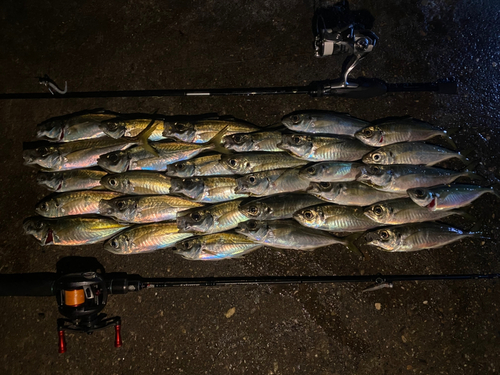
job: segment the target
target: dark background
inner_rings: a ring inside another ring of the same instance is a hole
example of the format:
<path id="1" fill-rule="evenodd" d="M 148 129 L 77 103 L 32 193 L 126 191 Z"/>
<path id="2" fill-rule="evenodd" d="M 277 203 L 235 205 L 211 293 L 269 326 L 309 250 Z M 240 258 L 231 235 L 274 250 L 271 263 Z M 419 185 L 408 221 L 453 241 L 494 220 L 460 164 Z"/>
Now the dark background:
<path id="1" fill-rule="evenodd" d="M 123 347 L 115 350 L 111 330 L 91 335 L 67 335 L 68 353 L 57 354 L 56 303 L 50 298 L 7 297 L 0 299 L 0 372 L 7 374 L 149 374 L 153 373 L 218 374 L 468 374 L 491 373 L 500 369 L 498 354 L 500 330 L 498 282 L 490 281 L 398 283 L 394 288 L 362 294 L 362 285 L 322 285 L 171 289 L 111 297 L 106 312 L 123 316 Z M 461 150 L 474 147 L 479 172 L 493 183 L 498 182 L 499 36 L 499 3 L 494 0 L 351 1 L 351 9 L 368 9 L 375 18 L 374 30 L 381 39 L 373 52 L 354 72 L 392 82 L 424 82 L 453 76 L 460 80 L 459 96 L 441 96 L 430 93 L 394 94 L 363 101 L 295 96 L 245 98 L 239 97 L 22 100 L 0 101 L 0 234 L 0 273 L 54 271 L 58 259 L 72 255 L 97 257 L 109 272 L 123 271 L 149 277 L 369 274 L 487 273 L 500 271 L 497 246 L 499 202 L 493 195 L 484 196 L 467 209 L 478 220 L 481 231 L 492 240 L 468 239 L 437 250 L 395 254 L 364 248 L 370 258 L 362 262 L 339 245 L 310 252 L 262 249 L 240 260 L 216 262 L 190 262 L 166 251 L 138 256 L 122 257 L 105 252 L 99 245 L 83 247 L 39 247 L 33 238 L 23 235 L 22 219 L 34 213 L 34 204 L 48 192 L 36 184 L 34 169 L 23 166 L 22 142 L 34 140 L 36 124 L 48 118 L 98 106 L 117 111 L 173 114 L 226 113 L 262 125 L 274 123 L 291 111 L 310 108 L 334 110 L 372 121 L 382 117 L 410 115 L 446 128 L 460 128 L 454 139 Z M 316 7 L 332 3 L 305 0 L 217 1 L 3 1 L 0 7 L 0 92 L 43 92 L 35 77 L 46 73 L 62 86 L 67 79 L 70 91 L 298 85 L 337 76 L 344 56 L 321 59 L 313 58 L 311 20 Z M 467 228 L 469 224 L 454 217 L 448 221 Z M 225 313 L 234 306 L 235 314 L 227 319 Z"/>

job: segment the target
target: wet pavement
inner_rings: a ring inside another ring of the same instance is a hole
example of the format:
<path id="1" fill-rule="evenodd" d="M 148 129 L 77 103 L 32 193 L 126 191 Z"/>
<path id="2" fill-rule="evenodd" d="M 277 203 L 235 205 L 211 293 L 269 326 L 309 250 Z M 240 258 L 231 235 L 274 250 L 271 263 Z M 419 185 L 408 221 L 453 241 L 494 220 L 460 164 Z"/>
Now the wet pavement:
<path id="1" fill-rule="evenodd" d="M 0 371 L 5 374 L 167 374 L 407 374 L 465 374 L 492 373 L 499 370 L 498 348 L 500 337 L 499 299 L 500 286 L 497 281 L 402 282 L 389 289 L 362 294 L 363 285 L 242 286 L 227 288 L 180 288 L 111 297 L 105 313 L 123 318 L 123 347 L 115 350 L 111 331 L 99 331 L 90 336 L 67 334 L 68 353 L 57 354 L 56 320 L 59 316 L 54 298 L 1 298 L 0 327 L 2 331 Z M 466 209 L 478 219 L 480 230 L 492 240 L 468 239 L 439 249 L 406 254 L 391 254 L 364 247 L 369 259 L 362 261 L 339 245 L 306 252 L 264 249 L 238 260 L 218 262 L 190 262 L 166 251 L 125 258 L 104 252 L 99 245 L 73 248 L 39 247 L 33 238 L 23 235 L 22 220 L 34 213 L 34 204 L 48 193 L 35 183 L 36 170 L 23 166 L 22 142 L 34 140 L 35 125 L 48 118 L 85 109 L 103 107 L 114 111 L 174 114 L 225 113 L 262 125 L 275 123 L 285 114 L 298 109 L 323 109 L 349 113 L 366 120 L 409 115 L 458 132 L 453 136 L 461 150 L 473 148 L 478 172 L 492 183 L 498 183 L 498 132 L 500 51 L 498 33 L 500 5 L 497 1 L 371 1 L 351 1 L 351 9 L 368 9 L 375 18 L 373 31 L 381 38 L 374 51 L 354 72 L 392 82 L 427 82 L 452 76 L 459 80 L 459 95 L 451 96 L 428 93 L 400 93 L 367 100 L 312 98 L 306 96 L 94 99 L 0 101 L 0 172 L 1 212 L 0 273 L 53 272 L 58 259 L 74 255 L 97 258 L 109 272 L 137 273 L 145 277 L 189 277 L 222 276 L 483 273 L 499 272 L 499 200 L 488 194 Z M 58 83 L 67 80 L 70 91 L 299 85 L 338 76 L 344 56 L 316 60 L 312 50 L 311 20 L 315 7 L 332 3 L 300 0 L 239 2 L 229 1 L 62 1 L 2 1 L 1 12 L 0 92 L 42 92 L 35 77 L 46 73 Z M 447 222 L 466 228 L 472 224 L 453 216 Z"/>

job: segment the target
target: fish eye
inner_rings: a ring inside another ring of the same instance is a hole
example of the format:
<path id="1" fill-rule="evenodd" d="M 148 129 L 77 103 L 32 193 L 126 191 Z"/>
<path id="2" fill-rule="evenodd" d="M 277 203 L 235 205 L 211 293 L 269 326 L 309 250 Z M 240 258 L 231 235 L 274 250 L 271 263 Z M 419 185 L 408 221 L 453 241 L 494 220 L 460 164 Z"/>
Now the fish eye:
<path id="1" fill-rule="evenodd" d="M 178 163 L 176 166 L 178 170 L 182 170 L 185 169 L 185 165 L 186 167 L 185 163 Z"/>
<path id="2" fill-rule="evenodd" d="M 381 215 L 383 211 L 382 207 L 378 205 L 373 208 L 373 212 L 377 215 Z"/>
<path id="3" fill-rule="evenodd" d="M 235 159 L 229 159 L 228 163 L 232 166 L 235 167 L 237 164 L 237 160 Z"/>
<path id="4" fill-rule="evenodd" d="M 300 121 L 300 116 L 298 115 L 295 115 L 291 116 L 291 119 L 294 124 L 298 124 Z"/>
<path id="5" fill-rule="evenodd" d="M 117 130 L 119 126 L 119 124 L 115 122 L 110 122 L 106 124 L 108 125 L 107 126 L 108 130 L 113 131 Z"/>
<path id="6" fill-rule="evenodd" d="M 110 179 L 109 182 L 110 185 L 113 186 L 117 186 L 118 184 L 116 180 L 114 179 Z"/>
<path id="7" fill-rule="evenodd" d="M 381 155 L 378 153 L 376 153 L 372 155 L 373 160 L 375 161 L 379 161 L 381 159 Z"/>
<path id="8" fill-rule="evenodd" d="M 193 220 L 197 222 L 201 220 L 201 215 L 198 213 L 193 213 L 190 215 Z"/>
<path id="9" fill-rule="evenodd" d="M 117 239 L 113 239 L 111 242 L 111 246 L 117 249 L 120 247 L 119 243 Z"/>
<path id="10" fill-rule="evenodd" d="M 306 219 L 310 220 L 311 219 L 315 217 L 313 216 L 315 216 L 313 212 L 314 211 L 308 210 L 303 212 L 305 213 L 303 214 Z"/>
<path id="11" fill-rule="evenodd" d="M 371 168 L 371 172 L 375 174 L 379 172 L 380 170 L 381 169 L 377 166 L 372 166 Z"/>
<path id="12" fill-rule="evenodd" d="M 36 229 L 42 229 L 44 227 L 44 223 L 41 221 L 36 221 L 34 225 Z"/>
<path id="13" fill-rule="evenodd" d="M 254 230 L 257 229 L 258 226 L 256 221 L 249 221 L 248 223 L 248 227 L 250 230 Z"/>
<path id="14" fill-rule="evenodd" d="M 253 216 L 256 216 L 259 212 L 259 210 L 257 206 L 250 206 L 248 209 L 248 213 Z"/>
<path id="15" fill-rule="evenodd" d="M 123 210 L 125 207 L 125 202 L 123 201 L 118 201 L 117 204 L 117 206 L 119 210 Z"/>
<path id="16" fill-rule="evenodd" d="M 237 134 L 233 136 L 233 140 L 238 143 L 240 143 L 242 140 L 242 136 L 239 134 Z"/>
<path id="17" fill-rule="evenodd" d="M 417 189 L 415 192 L 416 196 L 419 197 L 424 197 L 424 191 L 420 189 Z"/>
<path id="18" fill-rule="evenodd" d="M 315 174 L 316 170 L 314 167 L 310 167 L 306 169 L 307 173 L 311 174 L 311 175 Z"/>
<path id="19" fill-rule="evenodd" d="M 363 133 L 366 137 L 371 137 L 373 135 L 373 131 L 370 129 L 365 129 L 364 128 Z"/>
<path id="20" fill-rule="evenodd" d="M 119 161 L 119 157 L 116 153 L 112 153 L 108 155 L 108 160 L 112 162 L 113 163 L 117 163 Z"/>
<path id="21" fill-rule="evenodd" d="M 298 136 L 294 136 L 293 135 L 292 140 L 295 144 L 299 144 L 301 140 L 302 139 Z"/>
<path id="22" fill-rule="evenodd" d="M 40 205 L 40 209 L 43 211 L 48 211 L 49 209 L 48 204 L 45 202 Z"/>
<path id="23" fill-rule="evenodd" d="M 323 188 L 329 188 L 331 185 L 331 183 L 329 182 L 320 182 L 320 186 Z"/>
<path id="24" fill-rule="evenodd" d="M 250 177 L 249 175 L 248 181 L 252 184 L 253 184 L 257 181 L 256 180 L 255 176 L 251 175 Z"/>
<path id="25" fill-rule="evenodd" d="M 390 236 L 388 231 L 384 230 L 385 231 L 381 231 L 379 234 L 380 236 L 383 240 L 387 240 Z"/>

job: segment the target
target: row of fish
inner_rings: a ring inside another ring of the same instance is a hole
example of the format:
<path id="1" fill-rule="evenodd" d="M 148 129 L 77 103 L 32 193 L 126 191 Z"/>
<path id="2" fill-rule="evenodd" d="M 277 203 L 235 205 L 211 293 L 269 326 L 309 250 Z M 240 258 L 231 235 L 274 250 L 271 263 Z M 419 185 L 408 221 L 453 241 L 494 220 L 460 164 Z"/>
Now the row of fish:
<path id="1" fill-rule="evenodd" d="M 25 150 L 25 164 L 35 164 L 43 168 L 37 181 L 58 194 L 44 198 L 35 209 L 41 217 L 28 218 L 23 227 L 43 244 L 77 245 L 105 241 L 105 249 L 118 254 L 142 253 L 173 246 L 187 259 L 220 259 L 240 256 L 263 245 L 306 250 L 337 243 L 343 244 L 356 251 L 353 241 L 360 236 L 335 237 L 334 232 L 361 232 L 385 225 L 402 225 L 374 230 L 372 244 L 389 251 L 407 251 L 436 247 L 473 234 L 440 224 L 422 222 L 457 214 L 469 217 L 467 213 L 456 209 L 467 205 L 484 193 L 498 194 L 495 189 L 469 185 L 446 185 L 461 177 L 479 178 L 469 171 L 458 172 L 429 166 L 455 157 L 467 164 L 466 154 L 421 142 L 440 135 L 452 148 L 457 148 L 447 133 L 426 123 L 409 118 L 388 120 L 373 124 L 346 115 L 315 111 L 285 116 L 282 120 L 287 132 L 274 125 L 269 130 L 232 118 L 213 115 L 168 118 L 155 115 L 124 115 L 107 111 L 91 111 L 47 121 L 38 126 L 38 138 L 59 142 Z M 98 165 L 107 171 L 80 169 Z M 200 152 L 219 152 L 196 157 Z"/>

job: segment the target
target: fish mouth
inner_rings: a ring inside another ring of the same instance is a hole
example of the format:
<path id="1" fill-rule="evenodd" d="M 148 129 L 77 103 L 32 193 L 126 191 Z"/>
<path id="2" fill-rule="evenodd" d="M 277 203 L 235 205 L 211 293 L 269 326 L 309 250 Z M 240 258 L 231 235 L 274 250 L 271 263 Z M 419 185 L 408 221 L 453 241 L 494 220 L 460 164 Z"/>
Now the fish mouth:
<path id="1" fill-rule="evenodd" d="M 61 132 L 59 136 L 59 141 L 62 141 L 64 137 L 65 133 L 64 126 L 62 129 L 61 127 Z"/>
<path id="2" fill-rule="evenodd" d="M 429 204 L 428 203 L 427 207 L 429 210 L 430 211 L 435 211 L 437 207 L 437 198 L 433 198 Z"/>
<path id="3" fill-rule="evenodd" d="M 54 240 L 53 232 L 52 229 L 49 228 L 47 232 L 47 234 L 44 240 L 43 241 L 42 246 L 44 246 L 48 245 L 53 244 Z"/>

